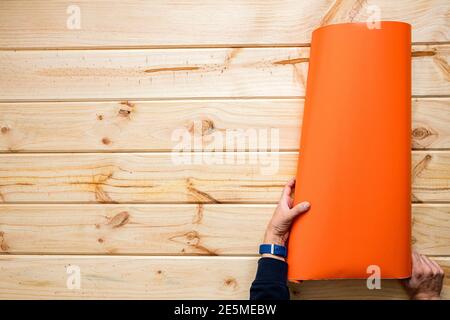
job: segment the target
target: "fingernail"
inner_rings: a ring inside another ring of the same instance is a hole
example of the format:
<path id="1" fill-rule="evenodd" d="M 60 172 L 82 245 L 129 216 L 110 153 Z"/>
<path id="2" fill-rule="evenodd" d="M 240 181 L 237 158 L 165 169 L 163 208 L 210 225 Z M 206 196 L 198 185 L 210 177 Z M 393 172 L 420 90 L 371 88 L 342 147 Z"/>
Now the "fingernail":
<path id="1" fill-rule="evenodd" d="M 309 202 L 305 201 L 301 203 L 301 206 L 305 209 L 309 209 L 311 205 L 310 204 Z"/>

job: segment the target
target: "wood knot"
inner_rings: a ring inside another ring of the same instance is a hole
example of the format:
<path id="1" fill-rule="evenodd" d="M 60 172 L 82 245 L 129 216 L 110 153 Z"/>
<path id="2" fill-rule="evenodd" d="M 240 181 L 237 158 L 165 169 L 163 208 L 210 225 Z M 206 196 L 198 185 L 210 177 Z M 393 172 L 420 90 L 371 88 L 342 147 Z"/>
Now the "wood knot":
<path id="1" fill-rule="evenodd" d="M 203 204 L 199 203 L 198 206 L 197 210 L 192 222 L 194 224 L 200 224 L 202 222 L 204 209 Z"/>
<path id="2" fill-rule="evenodd" d="M 120 116 L 124 117 L 128 117 L 130 115 L 131 111 L 129 110 L 124 109 L 120 109 L 118 113 Z"/>
<path id="3" fill-rule="evenodd" d="M 200 240 L 200 236 L 197 231 L 189 231 L 191 232 L 187 232 L 184 236 L 186 237 L 187 241 L 186 243 L 189 245 L 194 245 L 194 246 L 199 244 Z"/>
<path id="4" fill-rule="evenodd" d="M 423 50 L 425 51 L 416 51 L 412 52 L 412 57 L 418 57 L 435 56 L 436 54 L 436 52 L 434 51 L 427 51 Z"/>
<path id="5" fill-rule="evenodd" d="M 426 138 L 431 135 L 432 135 L 432 132 L 428 130 L 429 129 L 422 127 L 418 127 L 420 128 L 416 128 L 412 131 L 412 135 L 414 139 L 421 140 Z"/>
<path id="6" fill-rule="evenodd" d="M 427 167 L 429 163 L 432 159 L 432 155 L 428 154 L 426 156 L 413 167 L 412 174 L 412 178 L 414 182 L 414 178 L 420 176 L 420 175 Z"/>
<path id="7" fill-rule="evenodd" d="M 194 252 L 211 255 L 217 255 L 217 252 L 202 245 L 201 244 L 201 238 L 200 234 L 196 231 L 190 231 L 183 234 L 181 234 L 175 235 L 169 238 L 169 240 L 189 246 L 189 251 L 194 250 Z M 184 247 L 183 249 L 182 247 L 181 252 L 183 253 L 187 252 Z"/>
<path id="8" fill-rule="evenodd" d="M 4 252 L 7 252 L 9 250 L 9 246 L 7 244 L 5 239 L 4 232 L 0 231 L 0 250 Z"/>
<path id="9" fill-rule="evenodd" d="M 183 234 L 173 236 L 169 238 L 169 239 L 173 241 L 180 242 L 179 238 L 180 240 L 181 238 L 181 242 L 186 244 L 190 246 L 198 246 L 200 242 L 200 236 L 198 232 L 196 231 L 190 231 Z M 182 252 L 184 252 L 183 249 Z"/>
<path id="10" fill-rule="evenodd" d="M 230 277 L 230 278 L 225 279 L 224 282 L 224 286 L 233 288 L 234 289 L 238 287 L 238 285 L 237 281 L 233 278 Z"/>
<path id="11" fill-rule="evenodd" d="M 111 140 L 108 138 L 106 137 L 102 139 L 102 143 L 105 145 L 107 145 L 111 144 Z"/>
<path id="12" fill-rule="evenodd" d="M 100 238 L 98 238 L 98 242 L 100 243 L 103 243 L 104 241 L 104 239 Z"/>
<path id="13" fill-rule="evenodd" d="M 128 223 L 129 223 L 130 219 L 130 215 L 128 212 L 124 211 L 117 214 L 109 220 L 107 224 L 111 227 L 114 228 L 122 227 Z"/>
<path id="14" fill-rule="evenodd" d="M 1 133 L 4 134 L 8 133 L 10 130 L 10 128 L 8 127 L 2 127 L 1 129 Z"/>
<path id="15" fill-rule="evenodd" d="M 211 134 L 215 129 L 215 125 L 213 121 L 209 119 L 203 119 L 201 120 L 195 120 L 191 122 L 187 125 L 187 129 L 189 133 L 193 135 L 204 136 Z"/>
<path id="16" fill-rule="evenodd" d="M 205 135 L 210 134 L 213 130 L 214 132 L 215 127 L 214 123 L 212 120 L 206 119 L 204 119 L 201 121 L 202 125 L 201 132 L 202 136 Z"/>
<path id="17" fill-rule="evenodd" d="M 124 101 L 119 104 L 123 107 L 121 107 L 118 112 L 118 116 L 125 118 L 129 118 L 130 115 L 135 106 L 136 105 L 128 101 Z"/>
<path id="18" fill-rule="evenodd" d="M 193 66 L 183 66 L 181 67 L 171 67 L 153 68 L 144 70 L 145 73 L 149 73 L 168 72 L 187 71 L 193 71 L 201 69 L 199 68 L 201 67 Z"/>
<path id="19" fill-rule="evenodd" d="M 100 121 L 104 119 L 103 115 L 99 114 L 101 115 L 97 115 L 97 120 L 99 120 Z"/>
<path id="20" fill-rule="evenodd" d="M 203 202 L 216 203 L 220 203 L 219 201 L 212 196 L 205 192 L 198 190 L 194 185 L 192 178 L 188 177 L 186 180 L 186 187 L 190 194 L 192 196 L 195 198 L 195 202 Z"/>
<path id="21" fill-rule="evenodd" d="M 300 292 L 298 290 L 294 289 L 291 291 L 292 295 L 296 296 L 300 295 Z"/>
<path id="22" fill-rule="evenodd" d="M 274 65 L 293 65 L 301 63 L 305 63 L 309 62 L 309 58 L 298 57 L 300 58 L 289 59 L 277 61 L 273 62 Z"/>

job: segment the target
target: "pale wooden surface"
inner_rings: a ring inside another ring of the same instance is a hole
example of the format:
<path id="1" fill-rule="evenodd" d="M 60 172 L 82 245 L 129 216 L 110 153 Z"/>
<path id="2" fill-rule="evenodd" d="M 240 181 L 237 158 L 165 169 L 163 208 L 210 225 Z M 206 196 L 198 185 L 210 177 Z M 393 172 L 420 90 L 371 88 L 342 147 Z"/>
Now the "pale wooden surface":
<path id="1" fill-rule="evenodd" d="M 283 185 L 295 174 L 298 156 L 298 152 L 281 152 L 255 153 L 251 152 L 223 153 L 204 152 L 200 154 L 191 153 L 80 153 L 67 155 L 63 153 L 51 154 L 0 154 L 0 182 L 0 199 L 6 203 L 90 203 L 94 202 L 107 203 L 271 203 L 278 201 Z M 448 202 L 450 195 L 449 183 L 450 171 L 450 151 L 413 151 L 412 156 L 412 202 Z M 186 156 L 190 164 L 174 164 L 173 159 Z M 236 159 L 236 163 L 227 164 L 227 156 Z M 224 163 L 205 164 L 219 159 Z M 254 158 L 256 165 L 250 162 Z"/>
<path id="2" fill-rule="evenodd" d="M 151 1 L 76 1 L 81 10 L 81 30 L 67 30 L 66 25 L 68 0 L 36 1 L 0 1 L 0 203 L 0 298 L 101 298 L 178 299 L 201 298 L 246 299 L 256 268 L 256 250 L 283 184 L 295 173 L 311 32 L 316 27 L 338 22 L 366 21 L 369 5 L 379 5 L 382 19 L 412 23 L 413 119 L 412 137 L 413 245 L 418 251 L 432 256 L 445 268 L 447 275 L 443 296 L 450 300 L 450 103 L 450 3 L 446 0 L 353 1 L 325 0 L 253 1 L 249 0 Z M 263 153 L 252 145 L 244 146 L 241 153 L 219 153 L 214 155 L 240 156 L 245 161 L 239 165 L 197 163 L 173 166 L 171 150 L 175 147 L 170 134 L 183 127 L 192 138 L 202 136 L 206 145 L 214 133 L 232 129 L 279 129 L 281 153 Z M 371 298 L 405 299 L 406 295 L 397 281 L 382 281 L 382 290 L 367 290 L 363 280 L 343 281 L 310 281 L 291 286 L 293 299 L 340 298 L 344 299 Z M 81 290 L 68 290 L 66 284 L 68 265 L 80 265 L 82 274 Z M 280 168 L 275 175 L 263 175 L 261 166 L 246 161 L 254 157 L 270 156 Z"/>
<path id="3" fill-rule="evenodd" d="M 160 0 L 143 1 L 133 0 L 110 1 L 94 0 L 22 1 L 0 1 L 0 47 L 9 48 L 87 47 L 148 46 L 209 46 L 288 45 L 309 44 L 312 30 L 325 24 L 354 21 L 365 22 L 372 13 L 368 10 L 370 5 L 380 6 L 382 20 L 396 20 L 411 23 L 413 28 L 413 42 L 441 42 L 450 40 L 449 21 L 449 8 L 447 0 L 374 0 L 368 1 L 334 0 L 266 0 L 262 1 L 242 0 L 191 0 L 179 2 Z M 81 29 L 69 32 L 66 28 L 66 8 L 72 4 L 78 4 L 82 12 Z"/>
<path id="4" fill-rule="evenodd" d="M 262 241 L 265 228 L 275 208 L 274 204 L 260 205 L 193 204 L 141 205 L 101 205 L 97 204 L 87 205 L 57 205 L 16 204 L 0 206 L 0 252 L 7 252 L 11 254 L 123 254 L 141 255 L 145 254 L 156 255 L 247 255 L 256 256 L 258 245 Z M 450 256 L 450 204 L 414 204 L 412 208 L 413 216 L 413 247 L 425 254 Z"/>
<path id="5" fill-rule="evenodd" d="M 295 97 L 304 96 L 308 64 L 309 48 L 237 48 L 114 50 L 87 50 L 0 51 L 0 81 L 3 85 L 0 94 L 0 100 L 51 100 L 74 99 L 113 99 L 219 97 Z M 413 45 L 412 79 L 412 92 L 414 96 L 444 95 L 450 91 L 449 72 L 450 45 Z"/>
<path id="6" fill-rule="evenodd" d="M 220 99 L 214 100 L 137 101 L 83 102 L 0 103 L 1 114 L 0 119 L 0 152 L 51 152 L 140 151 L 170 151 L 174 146 L 171 136 L 175 129 L 184 129 L 193 138 L 202 136 L 204 145 L 212 144 L 214 133 L 229 130 L 266 130 L 273 127 L 279 130 L 279 151 L 298 151 L 304 99 Z M 412 149 L 443 149 L 450 148 L 450 98 L 414 98 L 412 102 Z M 263 149 L 247 143 L 242 151 L 257 151 Z M 192 151 L 200 149 L 192 144 Z"/>
<path id="7" fill-rule="evenodd" d="M 0 257 L 0 270 L 2 277 L 0 284 L 0 298 L 25 298 L 30 299 L 43 298 L 52 299 L 56 298 L 93 299 L 115 298 L 152 299 L 210 299 L 214 298 L 229 299 L 248 299 L 248 290 L 254 277 L 258 258 L 254 257 L 190 257 L 84 256 L 4 256 Z M 292 285 L 293 298 L 312 299 L 352 298 L 367 299 L 405 299 L 406 295 L 398 280 L 382 280 L 382 290 L 367 290 L 366 280 L 337 280 L 335 281 L 306 281 L 299 285 Z M 66 268 L 73 265 L 78 266 L 82 277 L 81 290 L 71 290 L 66 287 Z M 443 294 L 444 298 L 450 299 L 450 262 L 449 258 L 434 258 L 447 272 Z"/>

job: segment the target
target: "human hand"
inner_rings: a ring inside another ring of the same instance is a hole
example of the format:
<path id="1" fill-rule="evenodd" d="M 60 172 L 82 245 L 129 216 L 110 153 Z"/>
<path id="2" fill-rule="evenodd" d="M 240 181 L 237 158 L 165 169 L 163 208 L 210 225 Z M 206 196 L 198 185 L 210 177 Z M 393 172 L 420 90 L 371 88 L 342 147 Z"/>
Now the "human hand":
<path id="1" fill-rule="evenodd" d="M 291 225 L 294 219 L 299 215 L 309 210 L 310 206 L 309 202 L 302 202 L 294 207 L 293 206 L 293 198 L 291 197 L 295 184 L 295 178 L 292 178 L 285 186 L 278 204 L 265 232 L 264 243 L 271 244 L 285 245 L 288 238 Z M 277 259 L 283 259 L 279 257 L 273 256 L 269 254 L 265 254 L 264 256 L 276 257 Z"/>
<path id="2" fill-rule="evenodd" d="M 411 278 L 402 280 L 402 282 L 412 300 L 427 300 L 440 299 L 440 295 L 443 284 L 444 272 L 440 266 L 434 261 L 423 255 L 418 254 L 417 252 L 413 252 L 412 259 L 412 274 Z"/>

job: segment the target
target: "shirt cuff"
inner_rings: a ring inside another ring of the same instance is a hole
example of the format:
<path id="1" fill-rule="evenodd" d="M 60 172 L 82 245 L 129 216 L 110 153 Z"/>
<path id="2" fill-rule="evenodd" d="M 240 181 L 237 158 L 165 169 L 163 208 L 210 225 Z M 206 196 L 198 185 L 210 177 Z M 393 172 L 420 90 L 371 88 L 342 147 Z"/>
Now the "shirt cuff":
<path id="1" fill-rule="evenodd" d="M 258 264 L 258 268 L 256 276 L 255 281 L 262 281 L 277 282 L 286 283 L 287 279 L 287 262 L 276 259 L 267 257 L 259 258 Z"/>

